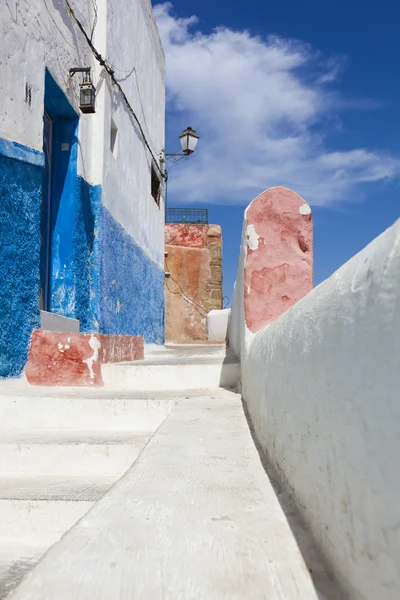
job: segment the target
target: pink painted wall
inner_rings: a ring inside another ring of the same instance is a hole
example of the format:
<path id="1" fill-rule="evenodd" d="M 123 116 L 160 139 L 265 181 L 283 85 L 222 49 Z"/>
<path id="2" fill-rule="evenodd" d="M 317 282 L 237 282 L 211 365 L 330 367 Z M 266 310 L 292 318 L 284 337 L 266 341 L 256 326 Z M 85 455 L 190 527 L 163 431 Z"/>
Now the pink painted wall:
<path id="1" fill-rule="evenodd" d="M 260 194 L 249 206 L 245 213 L 247 253 L 244 277 L 244 295 L 245 317 L 247 327 L 253 334 L 272 321 L 303 297 L 313 289 L 313 238 L 311 209 L 304 199 L 290 189 L 282 187 L 274 187 Z"/>
<path id="2" fill-rule="evenodd" d="M 165 269 L 170 275 L 165 281 L 165 336 L 167 341 L 183 343 L 202 342 L 207 341 L 206 317 L 209 311 L 222 308 L 222 235 L 221 228 L 217 225 L 195 224 L 166 224 L 165 231 L 165 249 L 168 254 L 165 259 Z"/>
<path id="3" fill-rule="evenodd" d="M 197 248 L 202 248 L 206 247 L 207 240 L 208 226 L 203 224 L 165 224 L 165 244 L 182 247 Z"/>

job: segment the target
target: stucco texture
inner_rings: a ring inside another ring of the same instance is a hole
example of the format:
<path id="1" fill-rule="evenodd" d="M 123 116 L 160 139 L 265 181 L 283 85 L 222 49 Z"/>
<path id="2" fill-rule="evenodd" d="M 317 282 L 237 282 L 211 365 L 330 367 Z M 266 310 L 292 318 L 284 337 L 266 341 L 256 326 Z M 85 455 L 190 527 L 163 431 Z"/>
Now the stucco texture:
<path id="1" fill-rule="evenodd" d="M 356 600 L 397 600 L 400 596 L 400 506 L 399 502 L 400 488 L 399 468 L 400 456 L 400 369 L 400 220 L 290 309 L 255 336 L 244 367 L 243 394 L 257 439 L 272 465 L 296 501 L 304 519 L 345 590 L 343 596 Z"/>
<path id="2" fill-rule="evenodd" d="M 123 228 L 120 224 L 116 222 L 106 208 L 103 208 L 100 236 L 101 251 L 99 280 L 100 298 L 100 329 L 101 333 L 114 334 L 142 335 L 147 343 L 164 343 L 164 271 L 143 251 Z"/>
<path id="3" fill-rule="evenodd" d="M 171 274 L 165 281 L 165 333 L 167 341 L 184 343 L 197 342 L 203 342 L 207 340 L 207 324 L 206 320 L 209 310 L 222 309 L 222 239 L 221 228 L 216 225 L 176 224 L 167 224 L 165 230 L 166 245 L 165 249 L 167 253 L 165 270 Z"/>
<path id="4" fill-rule="evenodd" d="M 26 362 L 30 337 L 32 329 L 40 326 L 39 297 L 40 233 L 40 221 L 42 178 L 42 169 L 38 166 L 0 155 L 0 377 L 17 376 L 22 372 Z"/>
<path id="5" fill-rule="evenodd" d="M 246 325 L 253 334 L 272 321 L 310 291 L 313 286 L 313 239 L 311 210 L 307 203 L 296 193 L 284 187 L 276 187 L 265 191 L 250 204 L 245 213 L 247 254 L 244 279 L 245 309 Z"/>

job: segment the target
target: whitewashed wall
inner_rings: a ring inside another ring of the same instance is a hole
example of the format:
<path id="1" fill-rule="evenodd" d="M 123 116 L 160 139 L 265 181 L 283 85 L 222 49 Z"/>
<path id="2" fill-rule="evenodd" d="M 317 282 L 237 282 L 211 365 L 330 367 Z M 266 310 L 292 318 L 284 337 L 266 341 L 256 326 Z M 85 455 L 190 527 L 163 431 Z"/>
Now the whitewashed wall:
<path id="1" fill-rule="evenodd" d="M 237 275 L 234 290 L 229 327 L 229 345 L 236 355 L 241 361 L 242 369 L 242 373 L 244 365 L 247 351 L 254 336 L 248 329 L 245 320 L 244 297 L 244 274 L 246 261 L 248 241 L 246 219 L 246 211 L 245 213 L 243 227 Z"/>
<path id="2" fill-rule="evenodd" d="M 400 596 L 400 471 L 400 220 L 297 304 L 258 334 L 253 340 L 244 368 L 243 395 L 259 442 L 294 497 L 305 520 L 341 582 L 353 600 L 397 600 Z"/>
<path id="3" fill-rule="evenodd" d="M 19 143 L 42 152 L 43 146 L 44 77 L 46 65 L 60 88 L 65 92 L 71 105 L 79 112 L 78 74 L 69 83 L 69 71 L 70 67 L 85 66 L 94 67 L 94 60 L 86 42 L 72 22 L 64 3 L 56 0 L 45 3 L 41 0 L 10 0 L 0 3 L 0 54 L 1 58 L 0 77 L 0 137 Z M 95 182 L 91 176 L 91 150 L 88 143 L 93 122 L 92 115 L 82 117 L 80 127 L 81 150 L 80 155 L 80 169 L 91 183 L 101 183 L 99 177 Z M 71 0 L 71 5 L 74 7 L 85 28 L 89 30 L 93 21 L 93 3 L 89 0 Z M 30 108 L 25 101 L 25 85 L 26 81 L 32 88 L 32 104 Z"/>
<path id="4" fill-rule="evenodd" d="M 109 86 L 106 102 L 105 125 L 105 150 L 103 196 L 105 205 L 112 215 L 161 268 L 164 264 L 164 200 L 158 207 L 151 195 L 151 154 L 145 147 L 137 127 L 119 93 L 115 88 Z M 107 56 L 115 71 L 115 76 L 124 90 L 143 127 L 154 156 L 158 159 L 160 152 L 164 147 L 165 101 L 165 60 L 150 1 L 146 0 L 120 0 L 107 3 Z M 110 137 L 111 119 L 117 127 L 117 147 L 113 154 L 110 149 Z"/>

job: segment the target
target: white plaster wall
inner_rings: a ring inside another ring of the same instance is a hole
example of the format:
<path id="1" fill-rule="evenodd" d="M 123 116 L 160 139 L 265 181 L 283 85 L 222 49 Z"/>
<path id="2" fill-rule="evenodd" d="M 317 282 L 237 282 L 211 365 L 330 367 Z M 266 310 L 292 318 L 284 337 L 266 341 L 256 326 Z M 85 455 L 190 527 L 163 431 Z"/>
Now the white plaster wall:
<path id="1" fill-rule="evenodd" d="M 116 88 L 110 87 L 106 98 L 103 201 L 110 213 L 139 244 L 151 258 L 163 269 L 164 261 L 164 200 L 158 207 L 151 195 L 151 154 L 146 148 L 134 121 Z M 158 162 L 160 152 L 164 147 L 165 101 L 165 60 L 153 14 L 151 3 L 147 0 L 119 0 L 118 3 L 109 1 L 107 11 L 107 56 L 115 71 L 115 77 L 120 83 L 141 123 L 153 153 Z M 118 128 L 117 139 L 117 152 L 112 153 L 110 147 L 111 119 Z"/>
<path id="2" fill-rule="evenodd" d="M 352 600 L 397 600 L 400 596 L 400 471 L 400 220 L 287 312 L 255 336 L 244 367 L 243 393 L 258 440 L 275 468 L 295 498 L 305 520 Z"/>
<path id="3" fill-rule="evenodd" d="M 231 312 L 230 308 L 226 309 L 218 310 L 211 310 L 207 315 L 207 339 L 211 341 L 225 341 L 228 336 L 228 331 Z"/>
<path id="4" fill-rule="evenodd" d="M 245 210 L 242 231 L 242 235 L 239 259 L 237 277 L 234 288 L 234 293 L 231 310 L 231 316 L 229 326 L 229 345 L 236 355 L 241 360 L 242 366 L 242 374 L 247 353 L 254 335 L 247 327 L 245 319 L 244 302 L 244 273 L 247 255 L 247 248 L 252 239 L 249 234 L 246 222 L 246 212 Z"/>
<path id="5" fill-rule="evenodd" d="M 73 25 L 65 6 L 64 0 L 49 0 L 45 3 L 41 0 L 9 0 L 0 4 L 0 56 L 2 57 L 0 65 L 0 136 L 38 150 L 43 151 L 44 78 L 46 65 L 77 113 L 79 97 L 78 91 L 79 75 L 69 82 L 69 68 L 76 66 L 94 66 L 94 60 L 83 37 Z M 81 119 L 80 130 L 80 170 L 91 174 L 91 155 L 89 145 L 86 140 L 90 137 L 91 118 L 87 116 Z M 93 3 L 89 0 L 70 0 L 85 27 L 90 29 L 93 18 Z M 26 80 L 32 87 L 32 107 L 25 104 L 25 84 Z"/>

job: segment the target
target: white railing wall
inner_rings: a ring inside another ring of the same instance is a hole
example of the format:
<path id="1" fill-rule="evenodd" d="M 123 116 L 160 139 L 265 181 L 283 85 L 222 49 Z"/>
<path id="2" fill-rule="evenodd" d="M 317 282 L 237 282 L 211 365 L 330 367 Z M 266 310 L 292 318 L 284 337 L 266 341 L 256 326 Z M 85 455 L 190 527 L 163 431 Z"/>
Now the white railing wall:
<path id="1" fill-rule="evenodd" d="M 242 392 L 255 435 L 270 464 L 290 493 L 337 578 L 352 600 L 398 600 L 400 596 L 400 322 L 400 220 L 333 275 L 289 309 L 248 339 L 245 355 L 241 350 L 245 331 L 243 279 L 246 267 L 243 248 L 232 312 L 231 343 L 242 357 Z"/>

